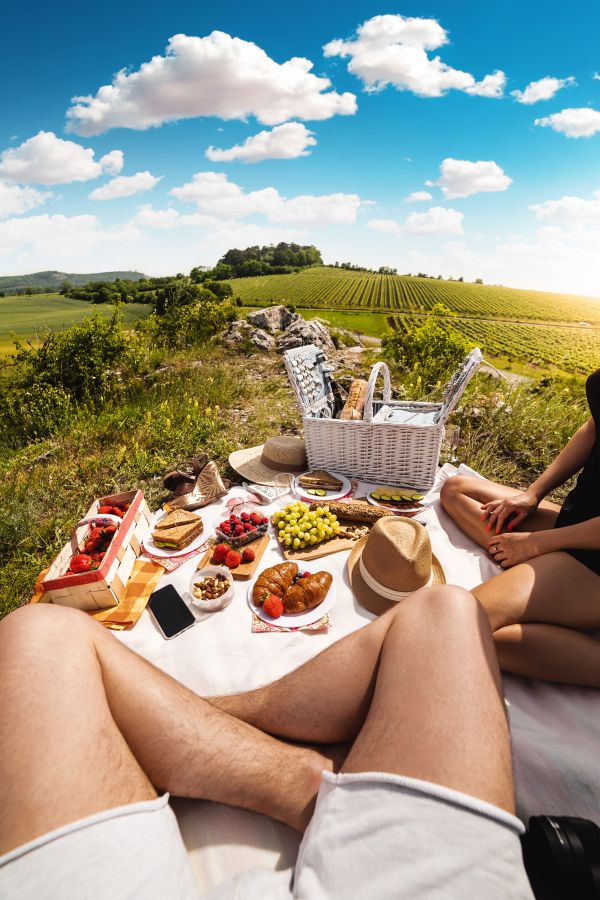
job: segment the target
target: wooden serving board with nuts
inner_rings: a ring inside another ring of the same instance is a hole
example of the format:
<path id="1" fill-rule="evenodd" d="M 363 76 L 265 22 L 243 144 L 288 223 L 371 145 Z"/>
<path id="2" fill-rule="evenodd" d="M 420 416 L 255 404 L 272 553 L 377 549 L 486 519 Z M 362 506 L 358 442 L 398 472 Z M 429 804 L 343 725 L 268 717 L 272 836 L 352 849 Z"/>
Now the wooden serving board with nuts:
<path id="1" fill-rule="evenodd" d="M 242 580 L 251 578 L 254 574 L 267 547 L 270 539 L 269 534 L 265 534 L 260 538 L 245 545 L 245 547 L 252 549 L 255 555 L 255 559 L 247 563 L 242 563 L 234 569 L 230 570 L 232 577 L 236 580 Z M 201 558 L 196 570 L 202 569 L 210 565 L 213 552 L 212 546 Z"/>

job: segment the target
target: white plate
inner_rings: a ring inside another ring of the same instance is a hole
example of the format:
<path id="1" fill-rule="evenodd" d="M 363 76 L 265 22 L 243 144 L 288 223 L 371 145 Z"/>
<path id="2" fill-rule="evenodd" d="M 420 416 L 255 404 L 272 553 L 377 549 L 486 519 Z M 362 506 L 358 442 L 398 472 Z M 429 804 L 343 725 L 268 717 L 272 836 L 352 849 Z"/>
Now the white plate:
<path id="1" fill-rule="evenodd" d="M 205 530 L 187 546 L 179 550 L 174 550 L 158 547 L 154 542 L 152 535 L 155 526 L 153 526 L 143 540 L 144 547 L 154 556 L 159 557 L 174 557 L 184 555 L 201 548 L 203 544 L 207 542 L 208 538 Z M 161 519 L 157 519 L 155 525 L 164 517 L 161 515 Z"/>
<path id="2" fill-rule="evenodd" d="M 432 503 L 425 494 L 423 501 L 420 501 L 420 506 L 408 508 L 400 508 L 391 503 L 389 504 L 371 497 L 371 490 L 366 497 L 367 501 L 371 504 L 393 512 L 399 515 L 412 515 L 425 511 L 423 510 Z M 407 487 L 397 487 L 398 492 L 405 491 L 415 493 L 422 493 L 415 489 Z M 387 486 L 392 490 L 396 486 Z"/>
<path id="3" fill-rule="evenodd" d="M 332 501 L 340 499 L 347 495 L 351 488 L 351 481 L 345 476 L 331 470 L 326 470 L 332 475 L 342 481 L 342 489 L 339 491 L 327 491 L 324 496 L 311 495 L 306 493 L 306 490 L 299 486 L 298 481 L 301 475 L 293 477 L 293 489 L 295 494 L 304 500 L 312 502 L 326 503 L 328 500 Z"/>
<path id="4" fill-rule="evenodd" d="M 256 605 L 252 599 L 253 588 L 262 571 L 271 566 L 265 566 L 252 580 L 248 587 L 247 600 L 251 610 L 262 620 L 267 623 L 284 627 L 296 628 L 312 624 L 320 620 L 333 607 L 336 597 L 335 580 L 332 573 L 332 584 L 324 600 L 316 607 L 304 613 L 294 614 L 284 614 L 278 618 L 274 618 L 265 613 L 262 607 Z M 298 561 L 299 571 L 308 571 L 312 574 L 322 571 L 328 571 L 317 561 L 306 562 Z"/>

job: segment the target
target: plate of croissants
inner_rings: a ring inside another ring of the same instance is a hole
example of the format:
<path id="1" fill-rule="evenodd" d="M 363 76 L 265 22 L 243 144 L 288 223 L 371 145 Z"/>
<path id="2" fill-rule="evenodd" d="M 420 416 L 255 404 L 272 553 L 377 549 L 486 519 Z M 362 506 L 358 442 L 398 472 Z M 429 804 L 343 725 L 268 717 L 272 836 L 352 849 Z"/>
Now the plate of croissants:
<path id="1" fill-rule="evenodd" d="M 248 587 L 248 603 L 251 609 L 259 618 L 268 623 L 294 627 L 306 626 L 317 621 L 330 611 L 335 601 L 335 588 L 331 574 L 319 567 L 317 562 L 303 562 L 299 565 L 291 560 L 264 569 Z"/>

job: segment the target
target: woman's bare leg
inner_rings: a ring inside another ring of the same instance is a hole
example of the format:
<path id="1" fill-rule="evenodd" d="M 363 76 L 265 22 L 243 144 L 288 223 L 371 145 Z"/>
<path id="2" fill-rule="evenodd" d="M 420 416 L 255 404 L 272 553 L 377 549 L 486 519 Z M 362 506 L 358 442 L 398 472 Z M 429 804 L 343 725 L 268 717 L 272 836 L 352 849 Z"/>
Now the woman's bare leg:
<path id="1" fill-rule="evenodd" d="M 496 631 L 493 636 L 500 667 L 503 671 L 528 677 L 557 682 L 600 688 L 600 641 L 586 634 L 559 626 L 529 623 L 507 626 Z"/>
<path id="2" fill-rule="evenodd" d="M 567 553 L 558 552 L 540 556 L 507 570 L 473 589 L 473 593 L 487 612 L 498 649 L 501 667 L 517 674 L 549 680 L 600 687 L 600 642 L 582 633 L 600 628 L 600 577 Z"/>
<path id="3" fill-rule="evenodd" d="M 0 721 L 0 854 L 74 820 L 114 807 L 156 797 L 154 787 L 182 796 L 213 800 L 258 811 L 302 830 L 310 819 L 323 768 L 331 768 L 319 753 L 280 742 L 221 712 L 128 649 L 85 614 L 55 606 L 41 605 L 19 609 L 0 623 L 0 681 L 3 693 Z"/>
<path id="4" fill-rule="evenodd" d="M 440 495 L 443 508 L 464 532 L 487 551 L 491 534 L 487 524 L 482 517 L 481 505 L 490 501 L 516 495 L 519 491 L 512 488 L 476 477 L 452 476 L 444 482 Z M 553 528 L 560 506 L 543 500 L 536 512 L 514 530 L 519 531 L 538 531 Z"/>

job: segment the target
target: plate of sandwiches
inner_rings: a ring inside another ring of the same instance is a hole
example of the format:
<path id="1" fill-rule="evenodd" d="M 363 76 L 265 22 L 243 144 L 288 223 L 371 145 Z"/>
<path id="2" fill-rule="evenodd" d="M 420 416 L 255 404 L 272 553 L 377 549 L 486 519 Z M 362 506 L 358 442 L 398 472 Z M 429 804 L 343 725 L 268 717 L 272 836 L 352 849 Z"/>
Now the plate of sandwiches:
<path id="1" fill-rule="evenodd" d="M 154 528 L 144 539 L 144 546 L 152 555 L 160 557 L 168 557 L 181 555 L 200 548 L 205 541 L 202 517 L 185 510 L 175 510 L 168 513 L 155 524 Z"/>
<path id="2" fill-rule="evenodd" d="M 263 621 L 286 628 L 294 628 L 309 625 L 320 620 L 334 605 L 336 593 L 332 575 L 326 571 L 316 562 L 302 562 L 300 566 L 294 562 L 287 561 L 264 569 L 252 582 L 248 588 L 247 600 L 251 610 Z M 284 609 L 282 616 L 272 617 L 267 611 L 270 605 L 265 602 L 272 594 L 281 599 Z"/>
<path id="3" fill-rule="evenodd" d="M 295 494 L 305 499 L 316 501 L 322 500 L 323 502 L 340 499 L 348 494 L 351 488 L 351 482 L 347 477 L 332 471 L 321 469 L 314 469 L 295 477 L 293 485 Z"/>

